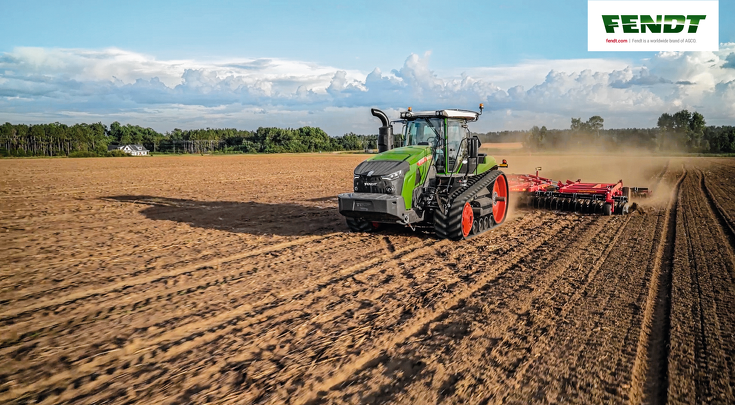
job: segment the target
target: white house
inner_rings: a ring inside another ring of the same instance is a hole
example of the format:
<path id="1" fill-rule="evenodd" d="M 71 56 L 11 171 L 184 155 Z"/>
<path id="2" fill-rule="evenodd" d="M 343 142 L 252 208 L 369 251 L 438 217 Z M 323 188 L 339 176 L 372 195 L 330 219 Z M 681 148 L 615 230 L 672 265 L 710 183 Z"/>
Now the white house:
<path id="1" fill-rule="evenodd" d="M 148 155 L 148 151 L 149 152 L 146 148 L 141 145 L 135 145 L 132 144 L 128 145 L 121 145 L 116 147 L 116 149 L 121 150 L 124 152 L 133 156 L 141 156 Z"/>

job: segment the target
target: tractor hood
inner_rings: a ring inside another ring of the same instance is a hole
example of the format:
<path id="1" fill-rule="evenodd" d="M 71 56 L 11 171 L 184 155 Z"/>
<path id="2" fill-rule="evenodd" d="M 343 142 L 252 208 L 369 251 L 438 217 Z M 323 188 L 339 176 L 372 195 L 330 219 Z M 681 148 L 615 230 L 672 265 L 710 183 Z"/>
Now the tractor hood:
<path id="1" fill-rule="evenodd" d="M 416 164 L 421 159 L 431 153 L 431 147 L 420 145 L 418 146 L 408 146 L 396 148 L 379 154 L 367 160 L 370 161 L 406 161 L 409 165 Z"/>

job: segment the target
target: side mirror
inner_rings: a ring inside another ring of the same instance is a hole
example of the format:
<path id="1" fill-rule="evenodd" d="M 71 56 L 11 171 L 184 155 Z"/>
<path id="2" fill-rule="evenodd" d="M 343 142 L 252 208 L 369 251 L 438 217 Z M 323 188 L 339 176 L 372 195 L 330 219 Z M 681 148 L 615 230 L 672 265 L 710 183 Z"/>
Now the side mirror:
<path id="1" fill-rule="evenodd" d="M 473 136 L 473 137 L 469 139 L 468 148 L 468 157 L 471 158 L 477 158 L 479 154 L 479 149 L 481 145 L 481 143 L 478 137 L 477 136 Z"/>

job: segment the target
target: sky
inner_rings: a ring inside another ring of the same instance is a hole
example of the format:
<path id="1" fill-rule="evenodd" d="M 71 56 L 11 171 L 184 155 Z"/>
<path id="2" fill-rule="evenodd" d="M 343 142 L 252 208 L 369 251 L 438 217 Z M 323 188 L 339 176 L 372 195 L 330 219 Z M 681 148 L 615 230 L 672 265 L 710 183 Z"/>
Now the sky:
<path id="1" fill-rule="evenodd" d="M 368 113 L 371 106 L 383 109 L 394 119 L 404 109 L 476 108 L 482 101 L 487 109 L 472 130 L 528 129 L 534 125 L 567 129 L 572 117 L 603 116 L 606 128 L 653 127 L 661 113 L 687 109 L 702 112 L 710 125 L 735 125 L 735 20 L 735 0 L 720 1 L 720 50 L 715 52 L 587 52 L 587 1 L 540 1 L 534 0 L 461 2 L 315 1 L 68 1 L 0 0 L 0 122 L 29 123 L 121 122 L 150 127 L 163 132 L 176 128 L 233 127 L 252 130 L 260 126 L 296 127 L 317 126 L 336 136 L 349 132 L 375 134 L 379 122 Z"/>

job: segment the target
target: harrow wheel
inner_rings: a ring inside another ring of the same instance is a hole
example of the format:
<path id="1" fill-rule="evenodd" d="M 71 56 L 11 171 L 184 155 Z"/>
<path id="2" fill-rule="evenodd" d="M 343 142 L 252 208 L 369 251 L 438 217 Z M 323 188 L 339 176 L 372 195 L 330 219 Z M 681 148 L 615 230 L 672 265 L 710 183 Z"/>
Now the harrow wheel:
<path id="1" fill-rule="evenodd" d="M 612 204 L 608 203 L 604 203 L 602 211 L 603 215 L 608 216 L 612 215 Z"/>

